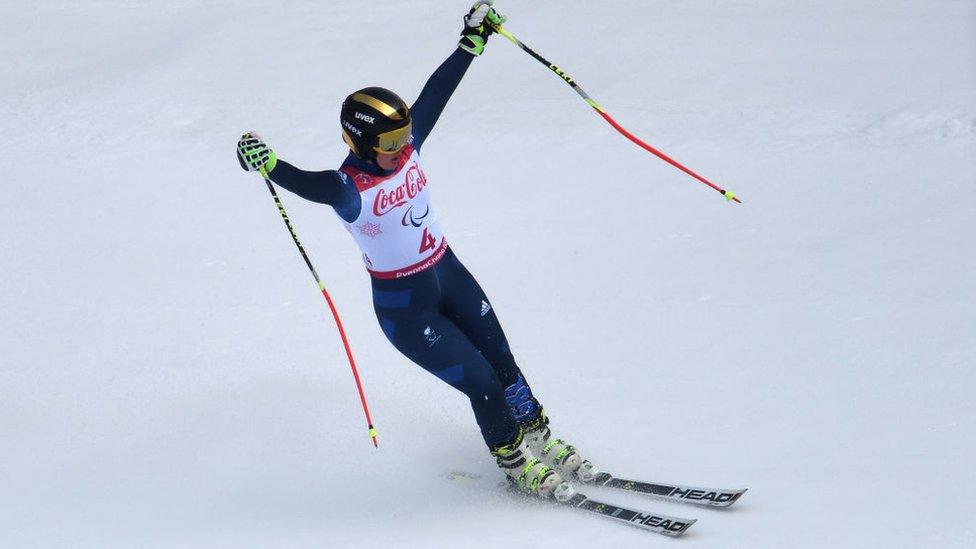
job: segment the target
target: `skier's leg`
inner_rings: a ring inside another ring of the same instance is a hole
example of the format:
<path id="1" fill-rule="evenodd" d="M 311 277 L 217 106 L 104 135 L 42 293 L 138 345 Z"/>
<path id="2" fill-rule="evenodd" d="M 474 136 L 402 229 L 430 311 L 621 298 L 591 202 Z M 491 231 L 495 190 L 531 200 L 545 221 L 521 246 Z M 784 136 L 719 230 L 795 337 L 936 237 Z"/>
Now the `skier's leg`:
<path id="1" fill-rule="evenodd" d="M 386 336 L 400 352 L 419 365 L 462 392 L 468 397 L 485 441 L 500 467 L 521 489 L 546 497 L 563 481 L 560 475 L 538 459 L 529 447 L 522 427 L 518 425 L 506 400 L 505 391 L 495 370 L 482 354 L 450 319 L 440 313 L 442 283 L 435 272 L 413 275 L 404 281 L 373 281 L 373 300 L 377 317 Z"/>
<path id="2" fill-rule="evenodd" d="M 550 466 L 567 475 L 575 473 L 582 478 L 592 478 L 596 471 L 592 464 L 582 459 L 575 447 L 564 440 L 552 436 L 547 415 L 516 364 L 496 315 L 481 287 L 454 254 L 449 252 L 437 267 L 442 283 L 444 297 L 442 309 L 492 364 L 505 386 L 505 397 L 513 415 L 525 434 L 525 441 L 532 452 Z"/>
<path id="3" fill-rule="evenodd" d="M 493 368 L 464 335 L 450 320 L 439 313 L 415 305 L 414 301 L 428 301 L 421 295 L 427 288 L 417 287 L 392 292 L 374 289 L 374 304 L 377 316 L 384 333 L 393 345 L 409 359 L 460 391 L 468 397 L 485 441 L 490 447 L 509 442 L 515 438 L 517 426 L 505 399 L 504 389 Z M 399 300 L 392 296 L 400 295 Z"/>
<path id="4" fill-rule="evenodd" d="M 529 386 L 516 363 L 503 330 L 488 297 L 474 278 L 450 250 L 437 267 L 443 293 L 442 310 L 484 356 L 495 370 L 505 389 L 509 405 L 518 422 L 527 425 L 539 419 L 542 407 L 533 395 Z"/>
<path id="5" fill-rule="evenodd" d="M 451 319 L 494 367 L 505 387 L 515 383 L 521 373 L 512 354 L 506 337 L 495 312 L 486 294 L 474 278 L 454 254 L 452 250 L 448 250 L 447 254 L 437 266 L 443 293 L 442 312 Z"/>

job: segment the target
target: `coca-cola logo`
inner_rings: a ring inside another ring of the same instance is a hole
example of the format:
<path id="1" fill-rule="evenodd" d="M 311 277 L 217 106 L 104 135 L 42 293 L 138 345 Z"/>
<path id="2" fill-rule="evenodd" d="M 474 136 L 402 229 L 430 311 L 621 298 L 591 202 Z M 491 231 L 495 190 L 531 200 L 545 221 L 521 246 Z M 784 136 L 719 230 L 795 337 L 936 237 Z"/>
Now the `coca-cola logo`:
<path id="1" fill-rule="evenodd" d="M 403 182 L 399 185 L 389 190 L 381 188 L 374 199 L 373 212 L 375 216 L 382 216 L 405 204 L 416 196 L 423 190 L 427 183 L 426 177 L 417 164 L 413 164 L 406 172 Z"/>

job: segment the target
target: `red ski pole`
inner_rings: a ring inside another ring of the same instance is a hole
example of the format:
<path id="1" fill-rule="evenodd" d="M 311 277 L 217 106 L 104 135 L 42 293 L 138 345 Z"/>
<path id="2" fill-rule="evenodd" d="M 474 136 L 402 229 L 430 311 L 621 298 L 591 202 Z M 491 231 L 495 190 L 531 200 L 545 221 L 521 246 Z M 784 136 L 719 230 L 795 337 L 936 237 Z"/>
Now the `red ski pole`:
<path id="1" fill-rule="evenodd" d="M 718 186 L 632 134 L 620 125 L 594 100 L 564 71 L 546 59 L 526 45 L 505 29 L 500 24 L 494 28 L 500 34 L 551 70 L 569 85 L 602 117 L 621 134 L 639 146 L 706 185 L 719 192 L 729 201 L 741 203 L 734 193 Z"/>
<path id="2" fill-rule="evenodd" d="M 356 364 L 341 320 L 332 298 L 318 275 L 298 237 L 265 169 L 261 167 L 260 171 L 277 206 L 280 214 L 301 255 L 312 274 L 328 305 L 336 324 L 353 374 L 368 428 L 368 433 L 374 445 L 378 449 L 378 434 L 373 424 Z"/>

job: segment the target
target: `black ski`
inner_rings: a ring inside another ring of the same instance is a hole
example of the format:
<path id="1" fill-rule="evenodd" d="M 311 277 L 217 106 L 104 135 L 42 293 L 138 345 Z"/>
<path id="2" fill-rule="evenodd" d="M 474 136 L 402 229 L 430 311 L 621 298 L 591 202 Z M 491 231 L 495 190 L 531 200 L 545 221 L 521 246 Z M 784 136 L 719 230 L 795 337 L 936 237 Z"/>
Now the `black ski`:
<path id="1" fill-rule="evenodd" d="M 681 536 L 691 525 L 695 523 L 697 519 L 686 519 L 654 513 L 638 511 L 594 500 L 581 493 L 577 492 L 567 499 L 562 500 L 556 499 L 557 504 L 576 508 L 598 514 L 622 523 L 627 524 L 649 531 L 673 537 Z"/>
<path id="2" fill-rule="evenodd" d="M 727 507 L 733 504 L 745 493 L 747 489 L 720 489 L 657 483 L 619 478 L 609 473 L 601 472 L 589 481 L 578 480 L 586 485 L 607 487 L 632 492 L 644 494 L 670 501 L 715 507 Z"/>
<path id="3" fill-rule="evenodd" d="M 630 509 L 588 498 L 585 494 L 577 492 L 571 482 L 563 482 L 555 491 L 550 499 L 544 500 L 521 491 L 508 479 L 495 485 L 501 487 L 514 496 L 533 503 L 546 503 L 574 508 L 606 517 L 620 523 L 630 525 L 647 531 L 675 537 L 684 533 L 698 519 L 689 519 Z M 459 471 L 453 471 L 448 474 L 447 478 L 460 484 L 469 485 L 483 484 L 483 476 Z"/>

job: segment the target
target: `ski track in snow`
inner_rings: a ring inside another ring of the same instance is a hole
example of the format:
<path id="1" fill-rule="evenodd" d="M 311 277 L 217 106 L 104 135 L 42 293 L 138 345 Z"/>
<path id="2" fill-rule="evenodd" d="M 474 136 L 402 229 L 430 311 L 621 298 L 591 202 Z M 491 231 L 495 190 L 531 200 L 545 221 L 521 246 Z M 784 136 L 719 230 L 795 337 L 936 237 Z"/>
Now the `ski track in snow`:
<path id="1" fill-rule="evenodd" d="M 494 469 L 463 398 L 397 354 L 384 340 L 370 308 L 369 287 L 354 245 L 329 211 L 283 192 L 286 208 L 344 317 L 380 434 L 380 450 L 370 445 L 340 340 L 259 178 L 239 171 L 232 147 L 242 130 L 256 130 L 285 158 L 309 169 L 334 168 L 344 155 L 336 119 L 344 94 L 366 85 L 384 85 L 413 101 L 428 75 L 453 49 L 465 3 L 389 1 L 370 8 L 348 2 L 8 2 L 0 6 L 2 178 L 0 237 L 0 544 L 6 547 L 305 547 L 491 547 L 523 541 L 527 547 L 624 547 L 679 543 L 683 547 L 973 547 L 974 484 L 976 272 L 976 5 L 969 1 L 683 2 L 498 2 L 512 32 L 565 69 L 626 128 L 744 199 L 737 206 L 625 141 L 543 67 L 497 36 L 473 65 L 425 147 L 425 167 L 450 243 L 489 293 L 521 365 L 553 419 L 553 429 L 613 473 L 652 480 L 751 489 L 731 510 L 719 512 L 594 490 L 609 501 L 699 520 L 681 541 L 670 540 L 566 510 L 516 502 L 493 487 Z M 470 486 L 446 479 L 456 469 L 485 478 Z"/>

